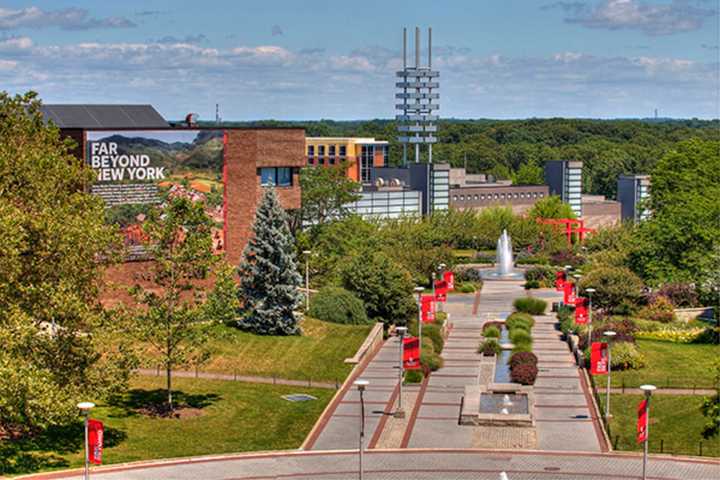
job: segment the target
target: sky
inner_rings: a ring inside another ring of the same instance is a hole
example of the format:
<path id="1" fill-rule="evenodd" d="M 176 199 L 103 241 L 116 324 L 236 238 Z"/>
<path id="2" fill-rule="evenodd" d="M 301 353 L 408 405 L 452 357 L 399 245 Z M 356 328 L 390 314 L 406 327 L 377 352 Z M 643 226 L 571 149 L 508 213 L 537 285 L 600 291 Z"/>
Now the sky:
<path id="1" fill-rule="evenodd" d="M 282 119 L 355 119 L 394 117 L 396 72 L 402 65 L 402 29 L 407 26 L 410 46 L 415 27 L 421 27 L 422 61 L 426 62 L 427 27 L 433 28 L 433 68 L 440 72 L 440 117 L 471 118 L 585 117 L 595 118 L 652 117 L 656 108 L 660 117 L 689 118 L 716 118 L 720 115 L 719 0 L 599 0 L 577 1 L 531 0 L 261 0 L 152 0 L 94 1 L 80 0 L 22 1 L 0 0 L 0 89 L 15 94 L 31 89 L 37 91 L 45 103 L 152 103 L 165 118 L 178 119 L 193 111 L 203 120 L 214 120 L 216 103 L 224 120 Z"/>

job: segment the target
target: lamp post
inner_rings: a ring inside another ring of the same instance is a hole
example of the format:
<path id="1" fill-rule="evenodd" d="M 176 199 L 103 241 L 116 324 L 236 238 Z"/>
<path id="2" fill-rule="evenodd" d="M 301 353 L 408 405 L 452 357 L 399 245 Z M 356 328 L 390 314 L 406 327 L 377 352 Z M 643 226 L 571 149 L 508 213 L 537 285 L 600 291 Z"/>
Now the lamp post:
<path id="1" fill-rule="evenodd" d="M 653 385 L 643 385 L 639 388 L 644 392 L 646 399 L 646 423 L 645 427 L 646 431 L 643 452 L 642 480 L 646 480 L 647 461 L 648 453 L 649 432 L 650 416 L 650 400 L 652 393 L 657 388 Z"/>
<path id="2" fill-rule="evenodd" d="M 84 462 L 84 479 L 87 480 L 89 479 L 89 444 L 88 421 L 89 413 L 91 409 L 95 407 L 95 404 L 91 402 L 81 402 L 77 404 L 77 405 L 84 417 L 84 443 L 85 447 Z"/>
<path id="3" fill-rule="evenodd" d="M 440 274 L 439 279 L 441 280 L 443 279 L 442 274 L 444 271 L 446 267 L 446 264 L 444 263 L 440 263 L 438 266 L 438 271 Z M 440 311 L 443 311 L 442 307 L 442 303 L 439 303 L 440 308 L 441 307 Z M 434 287 L 434 282 L 433 285 L 433 295 L 435 294 Z"/>
<path id="4" fill-rule="evenodd" d="M 589 329 L 588 340 L 588 345 L 591 345 L 592 341 L 592 295 L 596 290 L 593 288 L 588 288 L 584 290 L 588 296 L 588 325 Z"/>
<path id="5" fill-rule="evenodd" d="M 421 295 L 425 288 L 419 286 L 414 288 L 414 292 L 417 294 L 418 316 L 418 331 L 419 351 L 420 355 L 422 352 L 422 309 L 422 299 Z"/>
<path id="6" fill-rule="evenodd" d="M 356 380 L 354 383 L 359 392 L 360 398 L 360 404 L 361 412 L 360 419 L 359 442 L 359 480 L 363 480 L 363 458 L 364 446 L 365 424 L 364 392 L 369 384 L 369 382 L 365 380 Z"/>
<path id="7" fill-rule="evenodd" d="M 403 367 L 404 339 L 405 334 L 408 328 L 405 327 L 396 327 L 397 335 L 399 339 L 399 366 L 398 364 L 399 373 L 398 382 L 399 388 L 398 407 L 395 413 L 395 418 L 404 418 L 404 411 L 402 407 L 402 388 L 404 368 Z"/>
<path id="8" fill-rule="evenodd" d="M 302 252 L 305 257 L 305 284 L 306 296 L 305 294 L 306 300 L 306 315 L 309 309 L 309 295 L 310 297 L 309 290 L 309 259 L 311 252 L 310 250 L 305 250 Z"/>
<path id="9" fill-rule="evenodd" d="M 605 331 L 603 335 L 607 337 L 608 353 L 607 382 L 606 395 L 606 399 L 605 418 L 609 423 L 610 415 L 610 400 L 611 378 L 611 342 L 616 333 L 615 331 Z"/>

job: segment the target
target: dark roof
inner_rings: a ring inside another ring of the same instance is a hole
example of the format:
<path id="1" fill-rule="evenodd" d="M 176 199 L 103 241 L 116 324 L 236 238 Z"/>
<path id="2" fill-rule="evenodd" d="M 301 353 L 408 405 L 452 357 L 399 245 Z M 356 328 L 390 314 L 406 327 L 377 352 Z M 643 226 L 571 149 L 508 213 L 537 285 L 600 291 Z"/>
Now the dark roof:
<path id="1" fill-rule="evenodd" d="M 80 128 L 84 129 L 95 128 L 167 128 L 170 124 L 150 105 L 91 105 L 47 104 L 41 106 L 41 111 L 47 120 L 52 120 L 59 128 Z"/>

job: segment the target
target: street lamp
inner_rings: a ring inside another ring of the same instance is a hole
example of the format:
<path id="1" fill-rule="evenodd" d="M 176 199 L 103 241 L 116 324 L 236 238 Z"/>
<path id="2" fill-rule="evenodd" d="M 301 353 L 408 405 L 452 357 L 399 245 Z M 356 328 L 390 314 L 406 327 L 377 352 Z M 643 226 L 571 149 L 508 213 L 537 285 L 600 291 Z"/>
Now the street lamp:
<path id="1" fill-rule="evenodd" d="M 404 411 L 402 407 L 402 388 L 404 368 L 403 367 L 404 339 L 404 337 L 407 331 L 407 327 L 396 327 L 397 335 L 399 339 L 399 367 L 398 365 L 399 373 L 398 382 L 399 388 L 398 407 L 395 413 L 395 418 L 404 418 Z"/>
<path id="2" fill-rule="evenodd" d="M 437 268 L 438 272 L 442 273 L 445 269 L 447 265 L 444 263 L 440 263 Z M 433 298 L 435 298 L 435 283 L 433 280 Z M 442 308 L 442 304 L 441 302 L 439 305 L 441 308 L 440 312 L 441 311 L 443 311 Z M 442 275 L 440 275 L 440 279 L 442 280 Z"/>
<path id="3" fill-rule="evenodd" d="M 418 332 L 419 350 L 419 354 L 423 353 L 422 352 L 422 300 L 421 296 L 424 288 L 419 286 L 414 288 L 414 292 L 417 294 L 418 318 Z"/>
<path id="4" fill-rule="evenodd" d="M 359 480 L 363 480 L 363 457 L 364 445 L 365 421 L 364 392 L 369 384 L 369 382 L 365 380 L 357 380 L 353 383 L 359 391 L 361 412 L 360 418 L 359 445 Z"/>
<path id="5" fill-rule="evenodd" d="M 643 455 L 642 480 L 646 480 L 647 459 L 648 453 L 649 432 L 650 416 L 650 399 L 654 390 L 656 390 L 656 386 L 652 385 L 643 385 L 639 388 L 644 392 L 646 399 L 646 414 L 645 437 Z"/>
<path id="6" fill-rule="evenodd" d="M 309 295 L 310 297 L 309 290 L 309 259 L 311 252 L 310 250 L 305 250 L 302 252 L 305 257 L 305 274 L 306 306 L 306 315 L 309 310 Z"/>
<path id="7" fill-rule="evenodd" d="M 608 352 L 608 356 L 607 361 L 608 362 L 607 373 L 606 405 L 605 414 L 606 419 L 609 423 L 610 415 L 610 399 L 611 377 L 611 341 L 616 335 L 616 331 L 605 331 L 603 335 L 607 337 Z"/>
<path id="8" fill-rule="evenodd" d="M 593 288 L 588 288 L 584 290 L 588 296 L 588 322 L 589 332 L 588 341 L 588 345 L 591 345 L 592 341 L 592 295 L 596 290 Z"/>
<path id="9" fill-rule="evenodd" d="M 88 421 L 89 413 L 91 409 L 95 407 L 95 404 L 91 402 L 81 402 L 77 404 L 77 405 L 84 417 L 84 442 L 85 446 L 84 465 L 84 479 L 87 480 L 89 479 L 89 444 Z"/>

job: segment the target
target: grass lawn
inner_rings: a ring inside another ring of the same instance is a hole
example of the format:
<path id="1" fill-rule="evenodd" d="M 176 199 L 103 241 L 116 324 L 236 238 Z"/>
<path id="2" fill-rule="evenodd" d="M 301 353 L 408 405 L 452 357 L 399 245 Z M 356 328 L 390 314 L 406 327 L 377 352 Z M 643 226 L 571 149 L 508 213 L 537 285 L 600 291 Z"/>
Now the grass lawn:
<path id="1" fill-rule="evenodd" d="M 701 441 L 703 456 L 720 456 L 720 439 L 704 440 L 701 434 L 706 419 L 701 413 L 699 408 L 703 400 L 703 396 L 680 396 L 655 394 L 652 398 L 650 405 L 650 439 L 649 452 L 660 453 L 662 443 L 663 452 L 681 455 L 699 455 Z M 642 445 L 636 443 L 636 433 L 637 407 L 643 397 L 642 395 L 613 395 L 611 397 L 611 408 L 613 416 L 610 425 L 610 434 L 613 444 L 617 443 L 617 450 L 642 451 Z M 603 410 L 606 397 L 600 395 Z"/>
<path id="2" fill-rule="evenodd" d="M 709 388 L 713 387 L 713 379 L 712 362 L 720 356 L 720 346 L 707 344 L 685 344 L 653 340 L 646 340 L 638 339 L 637 345 L 646 359 L 646 366 L 641 369 L 612 373 L 612 385 L 619 387 L 624 383 L 626 387 L 635 387 L 645 384 L 654 384 L 659 387 L 693 388 L 692 386 Z"/>
<path id="3" fill-rule="evenodd" d="M 163 378 L 143 377 L 134 380 L 131 391 L 121 399 L 111 404 L 100 404 L 93 412 L 92 418 L 101 419 L 105 425 L 105 447 L 102 460 L 107 464 L 152 459 L 233 452 L 298 448 L 318 417 L 335 392 L 330 390 L 242 383 L 242 382 L 187 379 L 174 379 L 180 401 L 195 407 L 194 415 L 183 419 L 148 417 L 137 412 L 138 408 L 148 404 L 148 400 L 164 398 Z M 29 441 L 0 446 L 0 473 L 13 474 L 58 468 L 78 467 L 82 465 L 82 425 L 79 421 L 75 426 L 55 430 Z M 293 403 L 282 399 L 281 394 L 305 393 L 315 396 L 317 400 Z"/>
<path id="4" fill-rule="evenodd" d="M 217 326 L 218 338 L 211 341 L 212 357 L 209 363 L 201 367 L 203 371 L 243 375 L 270 376 L 274 375 L 279 378 L 333 382 L 342 382 L 354 366 L 344 363 L 345 359 L 353 356 L 365 339 L 371 329 L 370 325 L 358 326 L 329 323 L 306 317 L 301 324 L 303 334 L 299 336 L 264 336 L 243 332 L 233 327 Z"/>

